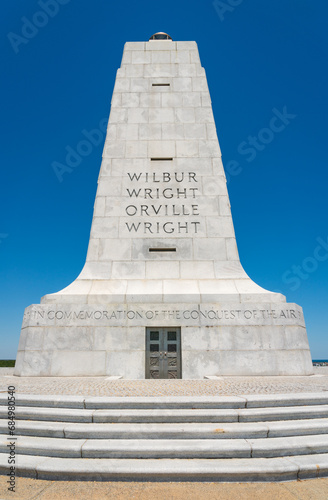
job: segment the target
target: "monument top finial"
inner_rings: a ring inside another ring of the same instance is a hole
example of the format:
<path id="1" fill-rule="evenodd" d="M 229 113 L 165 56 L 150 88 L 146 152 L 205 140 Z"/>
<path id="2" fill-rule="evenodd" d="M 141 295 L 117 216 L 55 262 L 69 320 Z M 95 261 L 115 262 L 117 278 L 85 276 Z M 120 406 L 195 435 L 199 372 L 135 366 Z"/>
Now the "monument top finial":
<path id="1" fill-rule="evenodd" d="M 158 32 L 151 36 L 149 40 L 172 40 L 171 36 L 166 33 L 162 32 Z"/>

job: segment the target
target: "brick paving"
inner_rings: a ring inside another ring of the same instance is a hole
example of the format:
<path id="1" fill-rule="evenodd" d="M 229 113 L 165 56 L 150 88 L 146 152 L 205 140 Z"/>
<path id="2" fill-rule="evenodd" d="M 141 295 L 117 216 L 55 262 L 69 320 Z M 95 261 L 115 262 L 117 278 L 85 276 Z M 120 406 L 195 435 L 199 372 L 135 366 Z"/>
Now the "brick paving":
<path id="1" fill-rule="evenodd" d="M 70 395 L 93 396 L 199 396 L 209 396 L 251 394 L 268 394 L 314 392 L 323 392 L 328 391 L 328 368 L 315 368 L 315 376 L 247 377 L 221 377 L 215 380 L 110 380 L 105 377 L 15 377 L 11 375 L 5 375 L 0 371 L 0 392 L 6 392 L 9 385 L 14 385 L 17 393 L 40 395 Z"/>

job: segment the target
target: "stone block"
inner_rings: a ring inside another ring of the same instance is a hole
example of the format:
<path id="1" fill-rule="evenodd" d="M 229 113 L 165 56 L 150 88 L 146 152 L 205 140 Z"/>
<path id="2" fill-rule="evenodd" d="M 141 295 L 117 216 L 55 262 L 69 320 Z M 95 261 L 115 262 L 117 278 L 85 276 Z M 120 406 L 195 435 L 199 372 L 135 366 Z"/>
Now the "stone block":
<path id="1" fill-rule="evenodd" d="M 149 92 L 151 83 L 148 78 L 132 78 L 131 81 L 129 88 L 127 91 L 141 93 Z M 129 79 L 125 79 L 129 81 L 131 80 Z"/>
<path id="2" fill-rule="evenodd" d="M 111 102 L 111 107 L 118 107 L 122 106 L 122 94 L 120 93 L 116 93 L 118 94 L 114 94 L 112 99 Z"/>
<path id="3" fill-rule="evenodd" d="M 145 279 L 145 262 L 117 262 L 113 261 L 112 274 L 113 279 L 127 279 L 131 280 L 136 279 Z"/>
<path id="4" fill-rule="evenodd" d="M 151 55 L 151 60 L 150 62 L 154 64 L 169 64 L 172 62 L 176 62 L 171 60 L 171 57 L 172 51 L 167 50 L 163 51 L 157 50 L 159 51 L 155 51 L 147 52 L 147 54 Z"/>
<path id="5" fill-rule="evenodd" d="M 148 145 L 147 141 L 135 140 L 137 141 L 126 141 L 125 157 L 128 158 L 148 158 Z"/>
<path id="6" fill-rule="evenodd" d="M 193 63 L 197 64 L 201 64 L 201 63 L 199 55 L 198 50 L 192 50 L 188 53 L 190 53 L 190 62 Z"/>
<path id="7" fill-rule="evenodd" d="M 247 278 L 247 275 L 241 265 L 239 261 L 222 261 L 214 261 L 215 277 L 218 279 L 228 279 L 237 278 L 235 279 L 243 278 Z"/>
<path id="8" fill-rule="evenodd" d="M 214 278 L 214 266 L 212 261 L 202 261 L 198 262 L 190 261 L 180 262 L 180 275 L 182 279 L 199 279 Z"/>
<path id="9" fill-rule="evenodd" d="M 127 124 L 117 124 L 116 126 L 116 130 L 117 140 L 123 141 L 130 140 L 138 140 L 139 129 L 137 124 L 129 124 L 125 123 Z"/>
<path id="10" fill-rule="evenodd" d="M 191 92 L 193 91 L 192 84 L 192 78 L 188 77 L 175 77 L 173 81 L 173 91 L 176 92 Z"/>
<path id="11" fill-rule="evenodd" d="M 183 100 L 183 107 L 187 108 L 194 107 L 200 107 L 201 105 L 201 93 L 199 92 L 184 92 L 182 96 Z"/>
<path id="12" fill-rule="evenodd" d="M 169 157 L 167 158 L 175 157 L 176 155 L 175 142 L 173 141 L 167 141 L 163 140 L 159 141 L 156 141 L 152 140 L 154 141 L 149 141 L 148 146 L 148 156 L 151 158 L 164 158 Z"/>
<path id="13" fill-rule="evenodd" d="M 139 138 L 142 140 L 160 140 L 162 136 L 162 127 L 160 123 L 157 124 L 154 123 L 150 124 L 140 124 L 139 127 Z"/>
<path id="14" fill-rule="evenodd" d="M 99 246 L 99 261 L 112 261 L 117 260 L 126 261 L 124 260 L 131 261 L 131 240 L 107 239 L 102 239 Z"/>
<path id="15" fill-rule="evenodd" d="M 124 50 L 122 58 L 121 65 L 127 64 L 131 64 L 132 62 L 132 51 L 128 50 Z"/>
<path id="16" fill-rule="evenodd" d="M 124 53 L 127 51 L 142 51 L 146 50 L 147 43 L 145 42 L 126 42 L 124 46 Z"/>
<path id="17" fill-rule="evenodd" d="M 285 349 L 301 349 L 305 350 L 308 349 L 308 342 L 306 328 L 303 326 L 286 326 L 285 329 L 284 341 L 284 345 Z"/>
<path id="18" fill-rule="evenodd" d="M 145 108 L 127 108 L 127 120 L 129 124 L 132 123 L 148 123 L 149 119 L 149 110 Z"/>
<path id="19" fill-rule="evenodd" d="M 150 53 L 143 50 L 134 50 L 132 53 L 132 64 L 147 64 L 151 63 L 151 55 Z"/>
<path id="20" fill-rule="evenodd" d="M 161 107 L 161 99 L 162 97 L 160 93 L 157 94 L 153 93 L 141 93 L 140 96 L 140 107 Z"/>
<path id="21" fill-rule="evenodd" d="M 205 124 L 191 123 L 186 123 L 185 121 L 184 128 L 185 139 L 195 139 L 199 140 L 202 139 L 206 139 L 206 131 Z M 184 116 L 187 118 L 186 114 Z M 191 115 L 188 116 L 191 117 Z"/>
<path id="22" fill-rule="evenodd" d="M 76 351 L 74 350 L 83 351 L 91 351 L 93 348 L 93 327 L 71 327 L 68 332 L 59 327 L 48 328 L 44 335 L 44 341 L 43 348 L 47 351 Z"/>
<path id="23" fill-rule="evenodd" d="M 211 107 L 211 103 L 212 104 L 210 96 L 208 92 L 203 92 L 202 91 L 201 96 L 202 107 Z M 213 138 L 216 139 L 216 138 L 217 137 Z"/>
<path id="24" fill-rule="evenodd" d="M 216 175 L 217 176 L 206 176 L 202 177 L 202 191 L 203 195 L 208 196 L 222 195 L 227 196 L 227 193 L 226 180 L 224 176 L 220 176 Z"/>
<path id="25" fill-rule="evenodd" d="M 99 217 L 103 217 L 105 214 L 105 212 L 106 198 L 101 196 L 96 199 L 94 209 L 94 216 Z"/>
<path id="26" fill-rule="evenodd" d="M 160 267 L 157 261 L 147 261 L 146 264 L 146 279 L 178 279 L 180 278 L 180 266 L 178 261 L 165 261 L 161 262 Z"/>
<path id="27" fill-rule="evenodd" d="M 178 76 L 181 77 L 196 77 L 196 65 L 194 64 L 188 64 L 180 63 L 178 66 Z"/>
<path id="28" fill-rule="evenodd" d="M 202 108 L 196 108 L 195 111 L 196 122 L 199 123 L 214 123 L 214 119 L 212 110 L 210 107 L 206 108 L 204 107 L 200 107 Z"/>
<path id="29" fill-rule="evenodd" d="M 89 261 L 85 264 L 79 276 L 79 279 L 92 280 L 106 280 L 110 279 L 111 275 L 111 262 L 98 262 L 98 257 L 96 262 Z M 91 289 L 92 291 L 92 286 Z"/>
<path id="30" fill-rule="evenodd" d="M 225 216 L 230 217 L 231 211 L 231 207 L 230 202 L 228 196 L 219 196 L 219 212 L 220 216 Z"/>
<path id="31" fill-rule="evenodd" d="M 106 374 L 110 376 L 117 375 L 121 375 L 124 371 L 124 378 L 131 379 L 144 379 L 145 353 L 140 350 L 121 350 L 117 351 L 107 352 L 106 369 Z"/>
<path id="32" fill-rule="evenodd" d="M 163 280 L 163 301 L 166 302 L 173 302 L 173 303 L 185 301 L 187 302 L 190 300 L 196 302 L 200 300 L 200 294 L 198 285 L 197 281 L 193 280 Z"/>
<path id="33" fill-rule="evenodd" d="M 179 92 L 171 92 L 169 93 L 162 93 L 161 95 L 161 99 L 162 107 L 170 107 L 168 108 L 182 107 L 183 98 L 183 94 Z"/>
<path id="34" fill-rule="evenodd" d="M 87 365 L 89 376 L 100 376 L 106 374 L 106 353 L 103 351 L 52 351 L 51 370 L 51 376 L 83 376 L 85 372 L 85 368 Z"/>
<path id="35" fill-rule="evenodd" d="M 234 237 L 234 230 L 232 222 L 229 217 L 206 217 L 207 230 L 209 235 L 220 238 L 223 237 Z"/>
<path id="36" fill-rule="evenodd" d="M 192 82 L 192 90 L 198 92 L 204 92 L 208 93 L 208 88 L 207 84 L 206 77 L 199 76 L 197 77 L 193 77 Z"/>
<path id="37" fill-rule="evenodd" d="M 206 240 L 198 239 L 193 240 L 194 259 L 199 260 L 206 260 L 225 261 L 227 256 L 225 242 L 225 238 L 214 238 L 212 237 Z"/>
<path id="38" fill-rule="evenodd" d="M 236 240 L 234 236 L 233 238 L 226 238 L 226 242 L 227 260 L 230 261 L 239 261 L 239 257 Z"/>
<path id="39" fill-rule="evenodd" d="M 48 376 L 50 375 L 52 355 L 54 353 L 43 351 L 18 351 L 17 356 L 14 374 L 17 375 L 29 377 L 30 376 Z"/>
<path id="40" fill-rule="evenodd" d="M 139 280 L 137 279 L 133 280 L 129 280 L 127 290 L 127 299 L 131 303 L 158 302 L 161 302 L 163 294 L 163 285 L 162 281 L 157 278 L 145 281 Z"/>
<path id="41" fill-rule="evenodd" d="M 125 77 L 121 78 L 117 77 L 115 83 L 114 90 L 114 94 L 121 92 L 129 92 L 130 90 L 130 79 Z"/>
<path id="42" fill-rule="evenodd" d="M 174 123 L 174 108 L 164 108 L 160 109 L 154 108 L 150 108 L 149 111 L 149 123 Z"/>
<path id="43" fill-rule="evenodd" d="M 198 50 L 197 43 L 194 41 L 178 41 L 177 44 L 177 49 L 175 49 L 179 51 L 188 50 L 188 51 L 197 50 L 198 53 Z"/>
<path id="44" fill-rule="evenodd" d="M 111 171 L 112 159 L 109 159 L 105 158 L 102 160 L 101 167 L 99 177 L 99 178 L 103 176 L 107 176 L 111 175 Z M 115 137 L 116 135 L 116 129 L 117 125 L 114 125 L 115 129 Z"/>
<path id="45" fill-rule="evenodd" d="M 119 177 L 112 177 L 109 179 L 105 177 L 101 179 L 98 185 L 97 193 L 97 197 L 100 196 L 114 196 L 121 192 L 122 184 L 122 179 Z"/>
<path id="46" fill-rule="evenodd" d="M 190 379 L 203 379 L 207 375 L 217 375 L 219 372 L 218 368 L 219 364 L 219 351 L 201 351 L 203 350 L 194 351 L 184 350 L 182 353 L 182 365 L 184 368 L 184 374 L 185 378 Z"/>
<path id="47" fill-rule="evenodd" d="M 184 127 L 182 123 L 164 123 L 161 125 L 162 135 L 162 139 L 165 140 L 175 140 L 184 139 L 185 137 L 184 131 Z"/>
<path id="48" fill-rule="evenodd" d="M 235 301 L 237 292 L 235 284 L 233 280 L 222 280 L 206 279 L 209 278 L 214 278 L 214 269 L 210 275 L 205 275 L 202 277 L 202 281 L 199 281 L 199 287 L 201 295 L 201 301 L 204 302 L 214 301 L 221 302 Z M 213 262 L 212 265 L 214 267 Z"/>
<path id="49" fill-rule="evenodd" d="M 177 123 L 181 122 L 182 123 L 190 123 L 194 124 L 195 122 L 195 112 L 194 108 L 176 108 L 175 113 L 175 119 Z"/>
<path id="50" fill-rule="evenodd" d="M 190 55 L 190 51 L 189 50 L 185 50 L 185 51 L 180 50 L 178 51 L 172 51 L 170 52 L 171 56 L 171 63 L 179 64 L 180 63 L 188 64 L 196 61 L 191 61 Z"/>
<path id="51" fill-rule="evenodd" d="M 219 144 L 217 141 L 204 140 L 200 140 L 202 141 L 199 141 L 199 153 L 200 157 L 221 157 L 221 152 Z"/>
<path id="52" fill-rule="evenodd" d="M 177 65 L 173 64 L 148 64 L 144 66 L 144 76 L 148 78 L 153 78 L 172 77 L 176 77 L 178 72 L 178 68 Z"/>
<path id="53" fill-rule="evenodd" d="M 90 293 L 88 297 L 88 304 L 93 305 L 106 304 L 116 302 L 120 303 L 125 302 L 126 296 L 127 280 L 94 280 L 92 286 Z"/>
<path id="54" fill-rule="evenodd" d="M 136 92 L 130 92 L 126 93 L 123 93 L 119 94 L 121 101 L 120 105 L 124 108 L 126 107 L 129 108 L 139 107 L 140 101 L 140 93 Z"/>
<path id="55" fill-rule="evenodd" d="M 100 327 L 102 328 L 96 328 L 94 332 L 94 350 L 117 351 L 130 349 L 133 350 L 143 350 L 145 346 L 145 340 L 144 329 L 141 327 L 113 327 L 107 328 Z"/>
<path id="56" fill-rule="evenodd" d="M 175 42 L 171 40 L 165 40 L 161 41 L 157 40 L 150 40 L 149 42 L 145 44 L 145 50 L 148 51 L 176 51 L 177 49 L 177 42 Z"/>
<path id="57" fill-rule="evenodd" d="M 225 175 L 222 160 L 222 158 L 212 158 L 213 172 L 214 174 L 223 175 L 223 176 Z"/>
<path id="58" fill-rule="evenodd" d="M 128 108 L 112 108 L 110 113 L 109 120 L 109 124 L 122 123 L 126 123 L 128 118 L 127 109 Z"/>
<path id="59" fill-rule="evenodd" d="M 31 327 L 29 328 L 22 329 L 22 333 L 19 342 L 18 351 L 42 351 L 44 343 L 45 328 L 39 327 Z"/>
<path id="60" fill-rule="evenodd" d="M 91 238 L 97 239 L 106 238 L 114 238 L 118 237 L 118 220 L 113 217 L 94 217 L 93 220 L 91 232 Z"/>
<path id="61" fill-rule="evenodd" d="M 125 77 L 131 78 L 131 79 L 143 77 L 145 76 L 145 68 L 149 66 L 148 65 L 140 64 L 130 64 L 132 65 L 128 65 L 124 66 L 125 72 Z"/>
<path id="62" fill-rule="evenodd" d="M 176 142 L 177 154 L 178 157 L 198 157 L 199 155 L 199 147 L 197 142 L 193 140 L 187 140 L 183 141 L 178 141 Z"/>
<path id="63" fill-rule="evenodd" d="M 125 151 L 126 145 L 125 141 L 117 141 L 117 139 L 114 143 L 114 141 L 106 142 L 105 144 L 104 153 L 103 155 L 106 159 L 106 157 L 113 158 L 123 158 L 125 155 Z"/>

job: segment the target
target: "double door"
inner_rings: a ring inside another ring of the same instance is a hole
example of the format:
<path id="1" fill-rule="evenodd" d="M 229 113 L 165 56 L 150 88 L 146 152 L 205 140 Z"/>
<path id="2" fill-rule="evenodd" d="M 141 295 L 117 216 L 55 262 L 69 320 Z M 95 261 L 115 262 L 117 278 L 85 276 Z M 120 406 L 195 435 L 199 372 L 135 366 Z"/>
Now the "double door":
<path id="1" fill-rule="evenodd" d="M 181 379 L 181 328 L 163 328 L 146 328 L 146 378 L 151 379 Z"/>

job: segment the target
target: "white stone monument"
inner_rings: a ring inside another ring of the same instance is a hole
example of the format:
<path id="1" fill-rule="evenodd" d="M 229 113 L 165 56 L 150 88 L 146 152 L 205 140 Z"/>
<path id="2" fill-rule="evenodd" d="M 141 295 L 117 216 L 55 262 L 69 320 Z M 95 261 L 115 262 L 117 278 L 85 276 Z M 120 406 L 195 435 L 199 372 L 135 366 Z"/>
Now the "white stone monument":
<path id="1" fill-rule="evenodd" d="M 99 179 L 88 251 L 85 266 L 75 281 L 65 289 L 42 298 L 41 305 L 31 305 L 25 311 L 14 374 L 24 376 L 122 376 L 127 379 L 170 378 L 196 379 L 218 375 L 304 375 L 314 373 L 301 306 L 286 303 L 285 296 L 262 289 L 248 277 L 239 261 L 225 177 L 206 78 L 195 42 L 175 42 L 166 34 L 155 34 L 149 42 L 126 42 L 121 66 L 117 73 Z"/>

